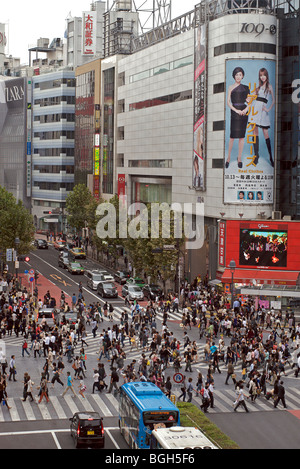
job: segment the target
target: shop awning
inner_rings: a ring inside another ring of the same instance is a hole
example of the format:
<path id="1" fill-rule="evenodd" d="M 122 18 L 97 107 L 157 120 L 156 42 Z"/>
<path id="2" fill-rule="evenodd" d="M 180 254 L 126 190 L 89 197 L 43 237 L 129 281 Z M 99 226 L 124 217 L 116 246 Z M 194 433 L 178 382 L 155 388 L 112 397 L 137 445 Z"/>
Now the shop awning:
<path id="1" fill-rule="evenodd" d="M 295 271 L 281 271 L 253 269 L 236 269 L 234 273 L 234 283 L 237 283 L 247 285 L 261 285 L 265 284 L 270 285 L 295 285 L 299 284 L 298 280 L 300 273 Z M 232 279 L 232 275 L 230 269 L 225 269 L 221 279 L 223 284 L 231 283 Z"/>

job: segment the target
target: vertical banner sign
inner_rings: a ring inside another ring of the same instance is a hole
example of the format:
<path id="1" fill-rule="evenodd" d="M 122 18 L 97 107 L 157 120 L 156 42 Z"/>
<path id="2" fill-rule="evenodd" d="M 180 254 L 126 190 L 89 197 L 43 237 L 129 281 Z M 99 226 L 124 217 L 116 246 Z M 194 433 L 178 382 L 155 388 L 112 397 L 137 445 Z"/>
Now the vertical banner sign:
<path id="1" fill-rule="evenodd" d="M 225 122 L 224 203 L 235 204 L 272 204 L 274 196 L 274 158 L 275 136 L 275 118 L 276 72 L 275 61 L 264 59 L 231 59 L 226 61 L 226 107 Z"/>
<path id="2" fill-rule="evenodd" d="M 32 85 L 31 80 L 28 80 L 27 85 L 27 151 L 26 170 L 27 176 L 26 191 L 27 197 L 31 197 L 31 177 L 32 157 L 31 138 L 32 126 L 31 122 L 32 114 L 31 116 L 32 110 L 31 101 Z"/>
<path id="3" fill-rule="evenodd" d="M 98 134 L 95 134 L 94 149 L 94 197 L 99 200 L 100 194 L 99 190 L 100 188 L 100 180 L 99 182 L 100 174 L 100 134 L 96 133 Z"/>
<path id="4" fill-rule="evenodd" d="M 194 80 L 194 141 L 193 146 L 194 150 L 193 155 L 193 179 L 192 186 L 200 190 L 205 190 L 205 101 L 206 79 L 206 25 L 204 24 L 195 29 L 195 57 L 194 61 L 195 65 Z"/>
<path id="5" fill-rule="evenodd" d="M 96 33 L 97 17 L 96 12 L 83 12 L 83 17 L 82 22 L 83 30 L 82 34 L 83 42 L 83 55 L 94 56 L 96 52 Z"/>
<path id="6" fill-rule="evenodd" d="M 125 193 L 125 174 L 119 174 L 118 177 L 118 195 L 119 199 L 124 199 Z"/>
<path id="7" fill-rule="evenodd" d="M 219 224 L 219 266 L 225 267 L 225 245 L 226 245 L 225 241 L 226 225 L 224 221 L 221 221 Z"/>

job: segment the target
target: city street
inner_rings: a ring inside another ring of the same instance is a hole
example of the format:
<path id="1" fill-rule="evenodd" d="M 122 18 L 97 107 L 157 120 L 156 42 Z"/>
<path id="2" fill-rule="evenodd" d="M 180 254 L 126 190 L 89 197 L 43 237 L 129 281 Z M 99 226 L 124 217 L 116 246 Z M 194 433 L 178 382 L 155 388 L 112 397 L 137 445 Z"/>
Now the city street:
<path id="1" fill-rule="evenodd" d="M 0 407 L 1 430 L 0 437 L 0 447 L 5 449 L 8 440 L 6 436 L 1 437 L 1 434 L 13 431 L 20 431 L 21 427 L 28 431 L 27 426 L 35 422 L 46 424 L 47 431 L 57 427 L 52 424 L 57 421 L 61 430 L 68 428 L 65 423 L 77 410 L 97 410 L 104 418 L 109 428 L 117 427 L 118 405 L 117 396 L 105 392 L 92 394 L 93 369 L 97 367 L 99 350 L 99 333 L 113 325 L 106 317 L 98 329 L 96 339 L 91 332 L 91 326 L 87 326 L 87 344 L 84 348 L 87 356 L 87 368 L 85 382 L 87 389 L 84 400 L 81 396 L 73 397 L 70 393 L 61 398 L 63 387 L 57 382 L 54 388 L 49 383 L 49 405 L 44 401 L 40 404 L 22 401 L 23 385 L 22 380 L 24 371 L 28 372 L 37 386 L 45 360 L 43 356 L 34 358 L 32 351 L 30 357 L 21 355 L 23 336 L 5 336 L 4 340 L 6 345 L 7 356 L 16 355 L 17 382 L 8 382 L 8 401 L 11 409 Z M 290 448 L 299 447 L 299 425 L 300 393 L 297 378 L 293 378 L 293 372 L 287 365 L 285 382 L 288 411 L 282 409 L 281 405 L 275 410 L 272 402 L 262 397 L 258 398 L 255 403 L 247 402 L 251 414 L 246 414 L 240 408 L 237 413 L 233 413 L 233 404 L 235 397 L 233 382 L 229 380 L 229 386 L 225 386 L 227 366 L 221 362 L 220 367 L 221 373 L 215 372 L 214 376 L 215 384 L 215 408 L 209 410 L 208 417 L 243 448 Z M 72 275 L 57 266 L 58 252 L 51 245 L 48 250 L 31 252 L 30 265 L 21 265 L 21 271 L 33 269 L 41 274 L 38 280 L 39 296 L 48 289 L 59 300 L 61 289 L 69 296 L 78 293 L 78 282 L 82 280 L 85 302 L 89 304 L 99 301 L 103 304 L 104 300 L 86 287 L 86 277 Z M 192 366 L 192 372 L 185 372 L 183 363 L 181 373 L 193 378 L 194 386 L 200 370 L 205 381 L 207 370 L 207 363 L 204 359 L 205 338 L 199 339 L 198 327 L 193 326 L 187 332 L 191 341 L 197 340 L 199 361 Z M 169 313 L 168 328 L 181 343 L 181 355 L 183 352 L 183 331 L 181 327 L 181 311 Z M 125 341 L 126 365 L 133 360 L 139 361 L 142 349 L 132 348 L 126 337 Z M 112 302 L 114 306 L 114 322 L 118 322 L 124 307 L 124 299 L 120 297 Z M 172 376 L 172 394 L 179 397 L 181 385 L 174 382 L 173 378 L 175 374 L 172 366 L 166 370 L 166 376 Z M 87 268 L 100 267 L 95 261 L 88 259 L 81 262 Z M 66 383 L 66 371 L 73 371 L 70 364 L 64 359 L 65 369 L 61 380 Z M 108 384 L 110 372 L 109 362 L 104 358 L 104 362 Z M 193 396 L 193 403 L 198 406 L 202 403 L 200 397 Z M 63 441 L 60 446 L 64 446 L 64 432 L 62 431 L 55 437 Z M 237 378 L 241 378 L 241 367 L 239 363 L 236 367 Z M 52 432 L 35 436 L 38 438 L 49 438 Z M 157 313 L 159 331 L 163 314 Z M 74 381 L 74 387 L 77 394 L 79 381 Z M 115 436 L 107 445 L 113 444 L 118 440 Z M 77 344 L 75 354 L 81 349 L 81 344 Z M 297 432 L 290 432 L 291 428 L 298 428 Z M 57 446 L 56 440 L 52 438 L 52 444 Z M 117 429 L 111 434 L 119 433 Z M 10 424 L 9 431 L 5 426 Z"/>

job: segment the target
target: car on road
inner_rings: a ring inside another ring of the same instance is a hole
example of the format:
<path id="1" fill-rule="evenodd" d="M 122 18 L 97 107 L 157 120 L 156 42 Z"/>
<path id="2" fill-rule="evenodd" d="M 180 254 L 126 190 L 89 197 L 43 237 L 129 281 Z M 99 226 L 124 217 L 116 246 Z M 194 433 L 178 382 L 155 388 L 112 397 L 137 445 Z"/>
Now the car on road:
<path id="1" fill-rule="evenodd" d="M 78 320 L 78 316 L 77 312 L 71 311 L 64 313 L 60 313 L 60 324 L 67 324 L 74 325 L 76 324 Z"/>
<path id="2" fill-rule="evenodd" d="M 142 290 L 139 286 L 135 285 L 131 285 L 125 284 L 122 288 L 122 295 L 123 297 L 127 297 L 128 296 L 129 301 L 139 300 L 143 300 L 144 299 L 144 295 Z"/>
<path id="3" fill-rule="evenodd" d="M 62 240 L 59 240 L 55 241 L 53 245 L 55 249 L 60 250 L 58 251 L 63 251 L 65 246 L 65 242 Z"/>
<path id="4" fill-rule="evenodd" d="M 74 243 L 70 242 L 66 242 L 64 247 L 64 251 L 67 252 L 71 251 L 75 246 Z"/>
<path id="5" fill-rule="evenodd" d="M 114 284 L 110 282 L 100 282 L 97 287 L 97 293 L 102 297 L 112 298 L 116 298 L 118 297 L 118 293 L 116 288 Z"/>
<path id="6" fill-rule="evenodd" d="M 74 259 L 86 259 L 86 254 L 84 250 L 83 252 L 83 249 L 77 247 L 73 247 L 73 248 L 69 250 L 69 256 Z"/>
<path id="7" fill-rule="evenodd" d="M 87 271 L 86 270 L 85 275 L 87 278 L 87 286 L 93 290 L 97 290 L 97 287 L 100 281 L 101 282 L 105 280 L 105 279 L 102 273 L 99 272 L 101 271 L 95 270 L 90 270 L 92 271 Z"/>
<path id="8" fill-rule="evenodd" d="M 155 300 L 158 295 L 159 298 L 162 294 L 163 293 L 162 288 L 157 285 L 153 284 L 148 284 L 143 287 L 143 291 L 145 298 L 153 300 Z"/>
<path id="9" fill-rule="evenodd" d="M 48 244 L 46 240 L 42 239 L 37 239 L 34 241 L 34 245 L 39 249 L 48 249 Z"/>
<path id="10" fill-rule="evenodd" d="M 118 283 L 122 285 L 126 283 L 126 282 L 130 277 L 130 273 L 127 271 L 117 271 L 114 275 L 114 280 Z"/>
<path id="11" fill-rule="evenodd" d="M 106 271 L 102 270 L 99 270 L 99 272 L 102 276 L 103 275 L 105 281 L 109 281 L 114 282 L 114 278 L 113 275 L 112 275 Z"/>
<path id="12" fill-rule="evenodd" d="M 83 275 L 85 270 L 83 266 L 78 262 L 69 262 L 68 267 L 67 265 L 67 270 L 72 274 L 76 274 Z"/>
<path id="13" fill-rule="evenodd" d="M 69 257 L 67 252 L 64 251 L 60 253 L 58 259 L 58 266 L 62 268 L 67 269 L 67 268 L 69 264 Z"/>
<path id="14" fill-rule="evenodd" d="M 144 287 L 145 283 L 141 278 L 137 277 L 131 277 L 125 282 L 129 285 L 134 285 L 139 287 L 142 288 Z"/>
<path id="15" fill-rule="evenodd" d="M 39 326 L 43 320 L 51 327 L 56 324 L 56 322 L 57 312 L 55 308 L 43 308 L 39 309 L 37 314 L 36 321 L 36 322 Z"/>
<path id="16" fill-rule="evenodd" d="M 80 411 L 82 412 L 76 412 L 70 419 L 70 431 L 71 435 L 74 440 L 76 448 L 83 447 L 95 447 L 103 448 L 105 443 L 105 436 L 104 431 L 103 420 L 100 416 L 98 412 Z"/>

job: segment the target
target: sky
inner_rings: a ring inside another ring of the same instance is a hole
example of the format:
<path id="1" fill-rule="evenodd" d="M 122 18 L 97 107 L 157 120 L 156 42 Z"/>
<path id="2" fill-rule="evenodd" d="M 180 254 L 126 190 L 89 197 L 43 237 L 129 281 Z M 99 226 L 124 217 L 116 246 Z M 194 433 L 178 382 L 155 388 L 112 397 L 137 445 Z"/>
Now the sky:
<path id="1" fill-rule="evenodd" d="M 1 2 L 0 17 L 0 23 L 6 23 L 6 34 L 8 41 L 6 49 L 6 55 L 10 55 L 21 58 L 21 63 L 28 63 L 28 47 L 36 46 L 37 41 L 40 37 L 49 38 L 51 44 L 52 39 L 57 37 L 62 38 L 66 28 L 66 19 L 69 14 L 74 17 L 82 15 L 82 11 L 90 10 L 90 5 L 93 0 L 51 0 L 51 2 L 46 2 L 39 0 L 15 0 L 11 1 Z M 200 0 L 172 0 L 172 18 L 175 18 L 193 9 L 195 4 L 200 3 Z M 153 6 L 153 0 L 145 0 L 149 3 L 145 5 L 148 8 Z M 137 6 L 142 5 L 145 1 L 135 0 Z M 109 6 L 113 5 L 113 0 L 109 0 Z"/>

